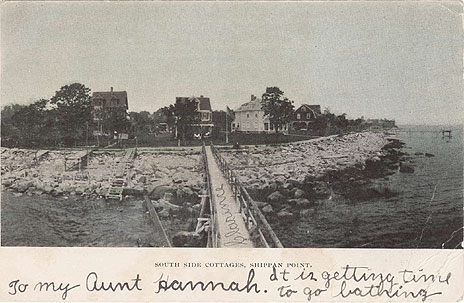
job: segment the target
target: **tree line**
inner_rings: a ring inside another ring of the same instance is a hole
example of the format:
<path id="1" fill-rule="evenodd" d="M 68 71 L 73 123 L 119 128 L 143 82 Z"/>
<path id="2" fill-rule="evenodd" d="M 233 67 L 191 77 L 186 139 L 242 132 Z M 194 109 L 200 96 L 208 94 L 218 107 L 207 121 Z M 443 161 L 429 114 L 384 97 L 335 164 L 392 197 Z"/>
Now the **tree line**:
<path id="1" fill-rule="evenodd" d="M 107 109 L 92 113 L 91 96 L 91 90 L 83 84 L 75 83 L 60 87 L 50 99 L 41 99 L 27 105 L 13 104 L 4 106 L 1 111 L 1 140 L 2 146 L 13 147 L 70 147 L 78 145 L 87 145 L 96 140 L 92 133 L 96 130 L 110 139 L 113 133 L 128 133 L 133 137 L 144 134 L 157 135 L 164 130 L 159 129 L 160 122 L 164 123 L 176 138 L 185 140 L 193 137 L 191 125 L 200 122 L 195 98 L 186 99 L 182 102 L 176 102 L 151 114 L 147 111 L 135 112 L 128 112 L 115 109 Z M 262 109 L 277 133 L 281 131 L 285 125 L 291 122 L 294 116 L 294 107 L 293 102 L 284 96 L 284 92 L 277 87 L 267 87 L 262 96 Z M 362 119 L 350 120 L 346 118 L 346 114 L 336 115 L 327 110 L 317 116 L 310 130 L 314 135 L 325 135 L 341 133 L 347 130 L 358 130 L 366 125 Z M 214 111 L 212 117 L 216 132 L 225 130 L 226 116 L 230 112 Z M 98 116 L 98 123 L 93 119 Z M 234 119 L 230 116 L 229 123 Z"/>

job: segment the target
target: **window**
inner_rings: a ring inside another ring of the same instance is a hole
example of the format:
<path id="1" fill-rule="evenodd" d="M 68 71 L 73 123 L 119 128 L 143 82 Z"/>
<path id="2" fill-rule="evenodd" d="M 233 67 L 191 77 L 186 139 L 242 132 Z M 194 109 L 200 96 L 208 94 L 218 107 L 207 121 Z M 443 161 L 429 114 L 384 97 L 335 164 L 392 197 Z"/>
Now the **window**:
<path id="1" fill-rule="evenodd" d="M 273 124 L 271 122 L 270 126 L 270 130 L 271 130 L 275 129 L 273 128 Z"/>
<path id="2" fill-rule="evenodd" d="M 309 111 L 306 115 L 306 117 L 308 120 L 311 119 L 311 114 Z"/>
<path id="3" fill-rule="evenodd" d="M 247 114 L 247 118 L 249 118 L 249 114 Z"/>
<path id="4" fill-rule="evenodd" d="M 297 120 L 300 120 L 301 118 L 301 114 L 299 113 L 298 112 L 296 116 Z"/>
<path id="5" fill-rule="evenodd" d="M 203 112 L 202 111 L 201 116 L 202 121 L 208 121 L 210 118 L 210 113 L 208 112 Z"/>
<path id="6" fill-rule="evenodd" d="M 264 129 L 265 131 L 269 130 L 269 124 L 268 123 L 264 123 Z"/>
<path id="7" fill-rule="evenodd" d="M 257 112 L 255 115 L 256 119 L 258 116 Z"/>

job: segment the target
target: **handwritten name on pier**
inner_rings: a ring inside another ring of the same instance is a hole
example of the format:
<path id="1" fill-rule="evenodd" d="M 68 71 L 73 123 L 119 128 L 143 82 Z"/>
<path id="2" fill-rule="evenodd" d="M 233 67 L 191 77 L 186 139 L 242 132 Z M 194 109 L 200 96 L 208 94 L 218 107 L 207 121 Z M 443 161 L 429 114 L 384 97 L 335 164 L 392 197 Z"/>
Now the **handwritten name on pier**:
<path id="1" fill-rule="evenodd" d="M 228 246 L 245 245 L 248 240 L 241 232 L 230 207 L 227 202 L 225 195 L 224 184 L 220 184 L 222 185 L 214 190 L 218 192 L 215 197 L 218 198 L 218 203 L 225 216 L 225 221 L 229 230 L 223 235 L 227 241 L 224 242 L 224 246 Z"/>

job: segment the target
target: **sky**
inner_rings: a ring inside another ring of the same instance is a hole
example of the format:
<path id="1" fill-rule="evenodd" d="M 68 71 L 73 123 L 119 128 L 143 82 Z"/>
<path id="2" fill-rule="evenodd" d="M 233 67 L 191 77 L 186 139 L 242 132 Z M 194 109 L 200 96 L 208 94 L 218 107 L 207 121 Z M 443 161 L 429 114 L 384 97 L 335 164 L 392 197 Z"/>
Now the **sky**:
<path id="1" fill-rule="evenodd" d="M 398 124 L 460 124 L 463 120 L 463 46 L 462 7 L 456 2 L 253 2 L 8 2 L 1 5 L 0 57 L 1 61 L 0 87 L 2 106 L 13 103 L 25 104 L 41 98 L 50 98 L 61 86 L 76 82 L 84 84 L 93 91 L 124 90 L 128 93 L 129 111 L 154 110 L 175 102 L 175 96 L 210 96 L 213 110 L 223 110 L 228 106 L 233 109 L 250 100 L 250 95 L 262 95 L 268 86 L 278 86 L 297 107 L 302 104 L 318 104 L 337 114 L 346 113 L 348 117 L 382 118 L 395 119 Z"/>

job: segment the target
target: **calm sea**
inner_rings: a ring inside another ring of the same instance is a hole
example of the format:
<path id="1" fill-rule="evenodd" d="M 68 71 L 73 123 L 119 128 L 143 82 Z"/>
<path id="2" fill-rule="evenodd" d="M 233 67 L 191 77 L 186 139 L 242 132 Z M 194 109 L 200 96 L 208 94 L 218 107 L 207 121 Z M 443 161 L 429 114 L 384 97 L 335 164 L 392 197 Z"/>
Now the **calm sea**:
<path id="1" fill-rule="evenodd" d="M 67 199 L 50 197 L 46 195 L 38 196 L 17 196 L 10 192 L 2 192 L 1 242 L 2 246 L 72 246 L 131 247 L 156 245 L 156 238 L 150 218 L 147 214 L 141 201 L 126 200 L 123 205 L 117 202 L 106 203 L 104 200 L 88 201 L 79 197 L 71 196 Z"/>
<path id="2" fill-rule="evenodd" d="M 453 130 L 451 138 L 442 138 L 440 131 L 444 127 L 436 126 L 402 126 L 401 131 L 396 137 L 405 143 L 403 151 L 409 154 L 416 170 L 413 174 L 397 172 L 386 179 L 373 180 L 377 183 L 385 185 L 399 192 L 398 196 L 388 199 L 384 198 L 368 201 L 356 202 L 337 199 L 328 200 L 313 208 L 307 216 L 287 225 L 273 226 L 285 247 L 357 247 L 380 248 L 460 248 L 463 238 L 463 126 L 445 127 Z M 415 155 L 415 153 L 430 153 L 435 157 L 427 157 L 423 155 Z"/>

